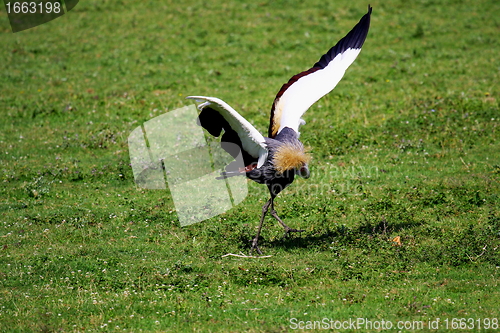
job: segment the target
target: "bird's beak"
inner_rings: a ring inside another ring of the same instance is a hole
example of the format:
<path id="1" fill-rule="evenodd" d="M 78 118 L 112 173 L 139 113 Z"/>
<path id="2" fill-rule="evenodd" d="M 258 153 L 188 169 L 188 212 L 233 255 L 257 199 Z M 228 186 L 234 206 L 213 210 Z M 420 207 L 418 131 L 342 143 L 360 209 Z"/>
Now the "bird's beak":
<path id="1" fill-rule="evenodd" d="M 301 167 L 301 168 L 296 171 L 296 174 L 305 179 L 308 179 L 310 176 L 310 172 L 307 164 L 306 164 Z"/>

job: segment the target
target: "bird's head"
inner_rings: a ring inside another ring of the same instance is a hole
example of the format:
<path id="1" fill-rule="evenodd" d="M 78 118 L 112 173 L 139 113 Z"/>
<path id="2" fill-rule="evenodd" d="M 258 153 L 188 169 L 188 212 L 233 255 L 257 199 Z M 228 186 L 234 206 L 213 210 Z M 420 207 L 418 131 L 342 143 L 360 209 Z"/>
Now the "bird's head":
<path id="1" fill-rule="evenodd" d="M 280 145 L 276 151 L 274 155 L 274 165 L 278 173 L 282 173 L 293 170 L 295 173 L 303 178 L 309 178 L 310 173 L 309 172 L 308 164 L 312 157 L 307 152 L 303 145 L 298 140 L 294 142 L 285 142 Z"/>

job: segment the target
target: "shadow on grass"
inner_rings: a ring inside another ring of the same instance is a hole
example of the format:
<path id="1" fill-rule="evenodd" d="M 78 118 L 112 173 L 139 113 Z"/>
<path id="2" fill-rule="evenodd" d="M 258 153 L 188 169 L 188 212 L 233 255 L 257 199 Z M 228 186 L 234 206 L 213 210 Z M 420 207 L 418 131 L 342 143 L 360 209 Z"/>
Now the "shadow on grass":
<path id="1" fill-rule="evenodd" d="M 384 219 L 376 224 L 365 223 L 361 225 L 350 228 L 344 225 L 340 225 L 320 231 L 297 233 L 290 234 L 284 237 L 279 237 L 271 241 L 261 240 L 261 244 L 265 244 L 271 247 L 275 247 L 284 249 L 303 248 L 316 248 L 326 250 L 333 241 L 336 241 L 346 245 L 356 243 L 361 239 L 372 238 L 384 238 L 391 234 L 402 230 L 421 226 L 424 222 L 414 222 L 416 221 L 397 223 L 389 223 Z"/>

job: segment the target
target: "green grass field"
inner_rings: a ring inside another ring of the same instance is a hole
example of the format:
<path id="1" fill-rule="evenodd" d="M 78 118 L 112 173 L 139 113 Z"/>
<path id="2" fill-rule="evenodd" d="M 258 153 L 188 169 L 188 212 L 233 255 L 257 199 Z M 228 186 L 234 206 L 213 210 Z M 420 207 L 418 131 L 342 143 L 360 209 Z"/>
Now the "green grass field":
<path id="1" fill-rule="evenodd" d="M 131 130 L 152 118 L 191 103 L 184 98 L 189 95 L 217 96 L 231 105 L 265 134 L 272 101 L 279 88 L 293 75 L 308 68 L 353 27 L 367 9 L 368 2 L 338 1 L 163 1 L 84 1 L 68 14 L 36 28 L 13 34 L 4 8 L 0 13 L 0 86 L 0 331 L 87 332 L 127 331 L 206 332 L 271 332 L 304 331 L 326 318 L 333 331 L 440 331 L 500 331 L 500 83 L 500 3 L 496 0 L 373 0 L 372 26 L 362 52 L 338 86 L 306 113 L 301 139 L 312 150 L 311 179 L 298 180 L 276 198 L 276 210 L 289 226 L 307 231 L 283 240 L 281 226 L 268 216 L 260 244 L 267 258 L 222 257 L 228 253 L 248 253 L 263 205 L 268 198 L 266 187 L 249 182 L 249 195 L 242 203 L 218 217 L 180 228 L 169 191 L 140 189 L 135 185 L 126 142 Z M 334 326 L 358 318 L 365 319 L 364 327 Z M 383 321 L 393 325 L 391 330 L 377 326 Z"/>

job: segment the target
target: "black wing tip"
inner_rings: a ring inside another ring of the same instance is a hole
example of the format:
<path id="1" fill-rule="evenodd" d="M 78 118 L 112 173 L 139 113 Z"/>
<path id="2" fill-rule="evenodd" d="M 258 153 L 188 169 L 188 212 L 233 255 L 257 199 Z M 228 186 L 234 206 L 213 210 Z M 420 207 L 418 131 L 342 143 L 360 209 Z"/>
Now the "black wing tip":
<path id="1" fill-rule="evenodd" d="M 325 68 L 330 62 L 333 59 L 339 54 L 344 52 L 348 49 L 361 49 L 364 43 L 367 36 L 370 25 L 370 20 L 372 11 L 372 7 L 368 4 L 368 11 L 353 28 L 349 33 L 345 36 L 333 47 L 325 54 L 322 56 L 318 62 L 314 64 L 313 68 L 317 67 L 321 69 Z"/>
<path id="2" fill-rule="evenodd" d="M 371 15 L 373 8 L 368 4 L 368 11 L 345 37 L 341 39 L 338 44 L 342 44 L 342 42 L 345 44 L 343 48 L 361 48 L 367 36 L 370 25 Z"/>

